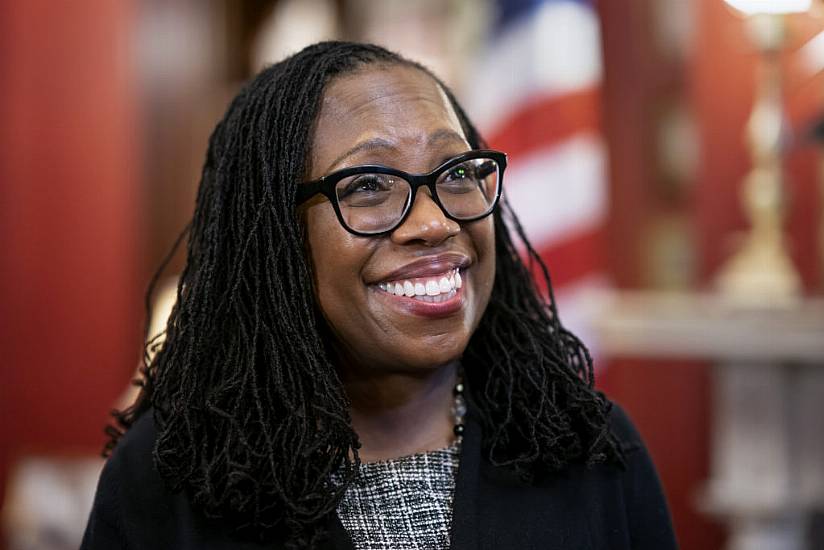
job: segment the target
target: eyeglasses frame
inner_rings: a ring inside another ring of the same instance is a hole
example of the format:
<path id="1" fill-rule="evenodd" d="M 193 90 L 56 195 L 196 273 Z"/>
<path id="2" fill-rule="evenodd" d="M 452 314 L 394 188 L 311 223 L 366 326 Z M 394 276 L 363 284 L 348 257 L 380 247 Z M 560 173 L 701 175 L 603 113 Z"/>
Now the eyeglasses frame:
<path id="1" fill-rule="evenodd" d="M 507 164 L 507 155 L 500 151 L 484 149 L 469 151 L 447 160 L 433 170 L 425 174 L 413 174 L 381 165 L 362 165 L 345 168 L 299 186 L 296 195 L 296 205 L 302 204 L 317 194 L 322 194 L 329 200 L 342 227 L 352 234 L 365 237 L 379 237 L 390 233 L 403 224 L 411 211 L 418 189 L 423 186 L 428 187 L 432 199 L 447 218 L 460 223 L 477 221 L 488 216 L 497 208 L 503 188 L 503 174 Z M 404 207 L 404 213 L 395 225 L 385 230 L 373 233 L 357 231 L 347 225 L 343 218 L 335 189 L 339 181 L 347 177 L 363 173 L 384 174 L 400 177 L 410 184 L 411 192 Z M 448 169 L 462 163 L 477 158 L 490 158 L 498 164 L 498 184 L 492 207 L 486 213 L 470 218 L 458 218 L 450 214 L 440 200 L 436 187 L 437 179 Z"/>

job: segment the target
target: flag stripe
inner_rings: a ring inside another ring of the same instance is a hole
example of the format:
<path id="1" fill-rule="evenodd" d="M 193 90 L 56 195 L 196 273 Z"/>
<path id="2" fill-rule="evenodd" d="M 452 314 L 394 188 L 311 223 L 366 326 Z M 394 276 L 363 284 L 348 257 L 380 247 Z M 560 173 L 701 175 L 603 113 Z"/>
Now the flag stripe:
<path id="1" fill-rule="evenodd" d="M 520 156 L 507 171 L 504 182 L 504 195 L 519 218 L 530 240 L 543 246 L 549 246 L 566 238 L 567 233 L 580 233 L 603 223 L 606 215 L 606 192 L 604 178 L 604 158 L 603 145 L 597 135 L 580 135 L 554 146 L 538 149 L 529 154 Z"/>
<path id="2" fill-rule="evenodd" d="M 497 129 L 488 134 L 490 143 L 514 157 L 531 152 L 535 149 L 555 145 L 580 133 L 595 133 L 600 131 L 600 90 L 596 88 L 589 88 L 560 96 L 542 97 L 523 105 Z"/>
<path id="3" fill-rule="evenodd" d="M 600 259 L 603 255 L 603 227 L 593 227 L 574 234 L 567 234 L 565 239 L 552 245 L 540 247 L 536 250 L 546 265 L 550 266 L 553 287 L 557 289 L 566 287 L 581 279 L 600 273 L 599 265 Z"/>

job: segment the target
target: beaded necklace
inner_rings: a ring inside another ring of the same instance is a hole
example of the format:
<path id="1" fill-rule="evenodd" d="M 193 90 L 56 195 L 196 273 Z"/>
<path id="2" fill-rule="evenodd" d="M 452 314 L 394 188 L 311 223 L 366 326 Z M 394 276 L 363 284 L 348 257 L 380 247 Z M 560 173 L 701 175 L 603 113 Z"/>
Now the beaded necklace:
<path id="1" fill-rule="evenodd" d="M 453 390 L 454 399 L 451 411 L 454 419 L 454 426 L 453 431 L 459 443 L 461 441 L 465 430 L 464 418 L 467 410 L 466 403 L 464 396 L 465 387 L 462 381 L 462 377 L 459 375 L 458 380 Z"/>

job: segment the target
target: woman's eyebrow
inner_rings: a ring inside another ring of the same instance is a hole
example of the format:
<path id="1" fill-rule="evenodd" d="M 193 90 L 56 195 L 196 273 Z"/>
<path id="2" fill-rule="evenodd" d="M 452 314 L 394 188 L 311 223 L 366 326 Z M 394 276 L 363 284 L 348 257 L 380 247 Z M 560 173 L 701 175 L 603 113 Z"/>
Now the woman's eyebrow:
<path id="1" fill-rule="evenodd" d="M 428 138 L 427 143 L 430 148 L 436 145 L 440 142 L 459 142 L 463 145 L 469 145 L 464 137 L 453 129 L 443 128 L 432 133 Z"/>
<path id="2" fill-rule="evenodd" d="M 397 150 L 397 146 L 390 141 L 379 137 L 375 137 L 360 142 L 346 151 L 338 157 L 329 165 L 324 173 L 329 173 L 337 166 L 347 158 L 361 152 L 367 151 L 384 150 L 388 150 L 393 151 Z M 467 144 L 466 139 L 454 130 L 445 128 L 437 130 L 427 137 L 427 147 L 433 147 L 442 142 L 459 142 L 463 145 Z"/>
<path id="3" fill-rule="evenodd" d="M 391 142 L 385 139 L 378 137 L 374 137 L 360 142 L 339 156 L 330 164 L 325 173 L 329 173 L 336 166 L 337 166 L 347 158 L 363 151 L 372 151 L 380 149 L 385 150 L 396 150 L 396 146 Z"/>

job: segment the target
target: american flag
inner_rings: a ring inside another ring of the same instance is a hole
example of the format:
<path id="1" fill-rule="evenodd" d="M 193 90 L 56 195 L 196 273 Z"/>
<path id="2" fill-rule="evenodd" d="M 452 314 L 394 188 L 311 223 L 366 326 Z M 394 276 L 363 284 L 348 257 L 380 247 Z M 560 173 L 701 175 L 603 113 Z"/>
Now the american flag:
<path id="1" fill-rule="evenodd" d="M 602 240 L 607 211 L 606 154 L 600 131 L 600 87 L 602 76 L 601 42 L 598 17 L 591 3 L 585 0 L 496 0 L 494 22 L 473 74 L 473 89 L 468 91 L 465 99 L 469 113 L 492 147 L 508 153 L 509 159 L 504 190 L 505 196 L 520 219 L 531 241 L 549 267 L 563 322 L 592 346 L 592 337 L 589 320 L 597 313 L 600 291 L 606 286 Z"/>

